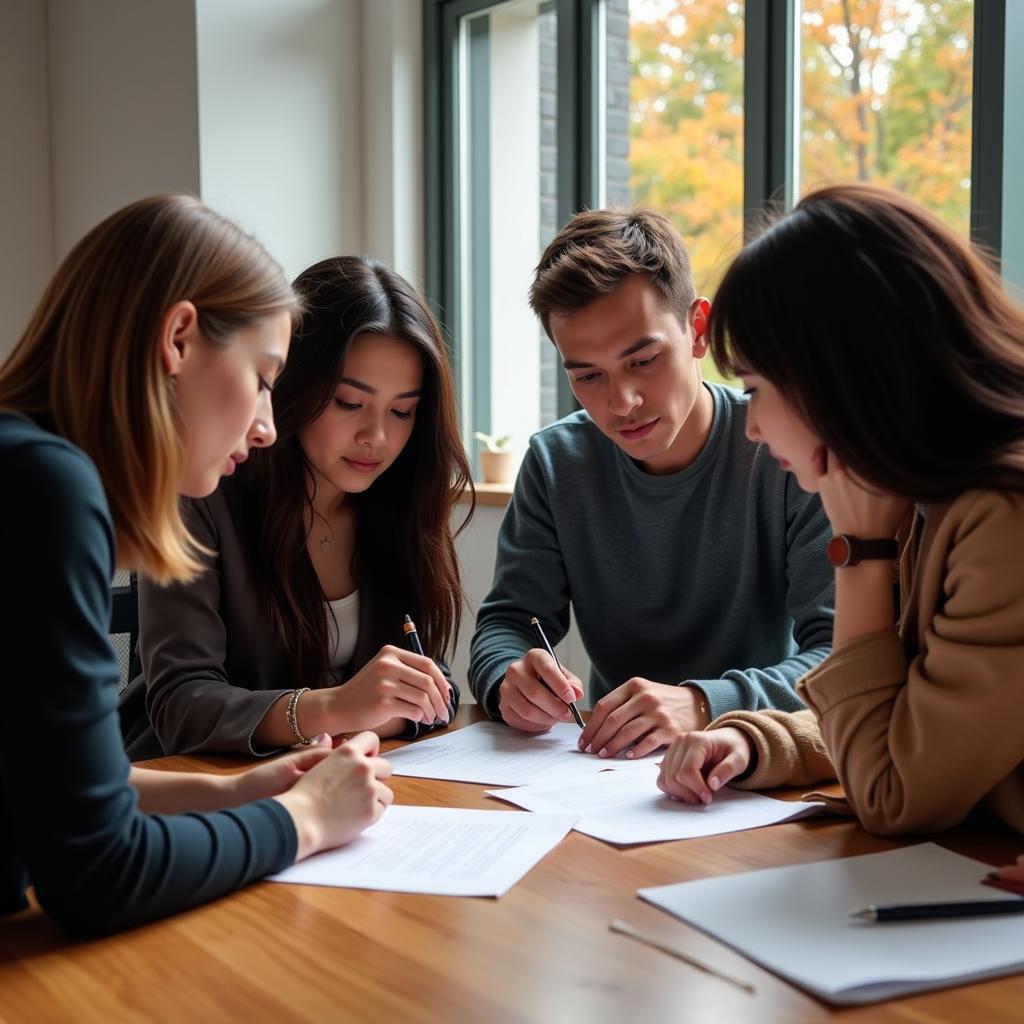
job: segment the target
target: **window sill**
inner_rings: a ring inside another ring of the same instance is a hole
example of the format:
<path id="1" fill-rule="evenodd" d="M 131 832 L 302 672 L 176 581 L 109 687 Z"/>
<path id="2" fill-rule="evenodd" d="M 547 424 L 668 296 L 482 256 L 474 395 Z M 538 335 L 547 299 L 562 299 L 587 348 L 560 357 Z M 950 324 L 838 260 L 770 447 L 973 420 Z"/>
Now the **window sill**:
<path id="1" fill-rule="evenodd" d="M 504 508 L 508 503 L 513 491 L 514 483 L 487 483 L 474 481 L 477 506 Z M 469 494 L 467 490 L 460 499 L 460 504 L 469 504 Z"/>

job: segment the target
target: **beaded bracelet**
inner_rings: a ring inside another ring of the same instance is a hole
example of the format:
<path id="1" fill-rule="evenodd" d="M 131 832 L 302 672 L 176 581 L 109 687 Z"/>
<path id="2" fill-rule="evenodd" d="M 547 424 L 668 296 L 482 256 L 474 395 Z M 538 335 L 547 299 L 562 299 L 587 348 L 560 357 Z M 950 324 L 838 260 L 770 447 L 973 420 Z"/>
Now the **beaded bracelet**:
<path id="1" fill-rule="evenodd" d="M 297 741 L 304 746 L 312 745 L 315 741 L 313 739 L 305 737 L 299 728 L 297 717 L 297 711 L 299 699 L 303 693 L 308 692 L 309 687 L 303 687 L 294 690 L 290 695 L 286 710 L 286 721 Z"/>

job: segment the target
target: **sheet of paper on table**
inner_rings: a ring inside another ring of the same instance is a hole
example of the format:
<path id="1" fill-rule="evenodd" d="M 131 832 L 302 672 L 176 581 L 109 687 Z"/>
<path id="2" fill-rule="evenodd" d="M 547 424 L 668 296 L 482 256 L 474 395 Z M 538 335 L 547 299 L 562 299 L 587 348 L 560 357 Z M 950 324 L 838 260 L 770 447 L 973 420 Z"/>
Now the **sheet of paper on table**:
<path id="1" fill-rule="evenodd" d="M 517 731 L 503 723 L 483 722 L 390 751 L 384 756 L 391 762 L 395 775 L 507 786 L 520 786 L 539 781 L 567 781 L 592 774 L 617 763 L 632 764 L 625 759 L 601 759 L 592 754 L 581 753 L 577 747 L 580 731 L 574 723 L 558 723 L 546 734 L 532 735 Z M 664 755 L 662 750 L 650 756 L 652 762 Z"/>
<path id="2" fill-rule="evenodd" d="M 652 762 L 642 762 L 624 769 L 601 772 L 566 783 L 533 785 L 519 788 L 488 791 L 489 795 L 534 812 L 571 813 L 579 816 L 575 830 L 616 845 L 624 845 L 693 838 L 762 827 L 807 816 L 820 810 L 821 804 L 784 801 L 728 788 L 717 794 L 710 805 L 692 805 L 669 799 L 656 786 L 660 766 Z"/>
<path id="3" fill-rule="evenodd" d="M 318 854 L 270 877 L 269 881 L 455 896 L 501 896 L 558 844 L 571 828 L 576 816 L 569 814 L 540 815 L 497 811 L 392 805 L 372 827 L 344 848 Z"/>
<path id="4" fill-rule="evenodd" d="M 990 865 L 953 853 L 931 842 L 880 853 L 729 875 L 639 890 L 640 897 L 713 936 L 764 967 L 831 1003 L 865 1004 L 1024 970 L 1024 915 L 878 923 L 850 918 L 851 912 L 873 904 L 1005 900 L 1006 893 L 980 885 Z"/>

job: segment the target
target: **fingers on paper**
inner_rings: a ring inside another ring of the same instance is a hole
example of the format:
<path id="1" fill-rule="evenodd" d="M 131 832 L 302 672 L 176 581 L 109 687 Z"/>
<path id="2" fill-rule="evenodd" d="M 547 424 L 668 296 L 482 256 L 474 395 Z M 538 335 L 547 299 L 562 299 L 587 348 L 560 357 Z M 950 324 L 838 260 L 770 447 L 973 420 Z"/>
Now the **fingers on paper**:
<path id="1" fill-rule="evenodd" d="M 619 687 L 596 703 L 589 720 L 586 724 L 579 739 L 579 749 L 596 753 L 600 750 L 628 718 L 619 712 L 622 707 L 630 698 L 624 687 Z"/>
<path id="2" fill-rule="evenodd" d="M 658 781 L 659 788 L 668 795 L 684 802 L 710 804 L 714 794 L 705 777 L 705 770 L 715 767 L 714 748 L 706 732 L 689 732 L 673 741 L 662 763 Z"/>
<path id="3" fill-rule="evenodd" d="M 749 756 L 746 751 L 733 747 L 718 762 L 716 766 L 708 773 L 708 786 L 715 791 L 720 789 L 745 770 L 749 762 Z"/>

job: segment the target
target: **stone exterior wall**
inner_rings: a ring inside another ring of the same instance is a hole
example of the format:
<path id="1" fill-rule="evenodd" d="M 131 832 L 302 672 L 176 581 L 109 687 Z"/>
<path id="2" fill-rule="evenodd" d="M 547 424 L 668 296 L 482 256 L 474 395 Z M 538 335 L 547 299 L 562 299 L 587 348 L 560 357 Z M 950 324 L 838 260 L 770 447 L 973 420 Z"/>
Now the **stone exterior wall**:
<path id="1" fill-rule="evenodd" d="M 605 196 L 607 206 L 626 207 L 630 206 L 629 125 L 629 90 L 631 73 L 629 54 L 629 0 L 606 0 L 606 33 L 605 130 L 606 134 L 605 171 Z M 560 226 L 557 222 L 557 20 L 552 3 L 542 5 L 539 17 L 540 33 L 540 111 L 540 235 L 542 249 L 552 239 Z M 555 351 L 542 328 L 538 328 L 541 357 L 541 424 L 548 424 L 557 418 L 557 376 L 560 371 Z"/>

